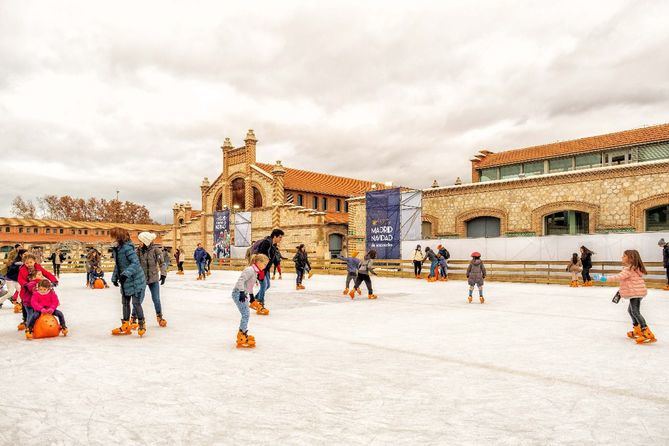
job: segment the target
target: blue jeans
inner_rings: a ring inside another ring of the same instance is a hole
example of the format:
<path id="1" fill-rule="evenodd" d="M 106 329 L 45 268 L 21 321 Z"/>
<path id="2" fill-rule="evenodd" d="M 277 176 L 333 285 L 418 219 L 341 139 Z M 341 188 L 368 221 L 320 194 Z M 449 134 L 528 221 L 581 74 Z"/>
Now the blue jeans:
<path id="1" fill-rule="evenodd" d="M 259 301 L 264 307 L 265 297 L 265 293 L 270 287 L 270 281 L 269 272 L 266 272 L 265 275 L 264 279 L 260 284 L 260 288 L 258 293 L 254 296 L 255 300 Z"/>
<path id="2" fill-rule="evenodd" d="M 162 310 L 160 298 L 160 282 L 153 282 L 155 283 L 148 284 L 148 286 L 154 306 L 157 315 L 162 315 Z M 144 288 L 140 294 L 140 304 L 142 304 L 145 296 L 146 288 Z M 133 308 L 133 317 L 136 317 L 135 313 Z"/>
<path id="3" fill-rule="evenodd" d="M 206 275 L 206 261 L 201 261 L 203 262 L 197 262 L 198 272 L 198 274 L 203 276 Z"/>
<path id="4" fill-rule="evenodd" d="M 237 306 L 241 314 L 241 319 L 239 329 L 243 332 L 247 332 L 249 317 L 250 313 L 247 299 L 245 299 L 241 303 L 239 298 L 240 294 L 240 291 L 234 288 L 232 292 L 232 297 L 233 301 Z"/>
<path id="5" fill-rule="evenodd" d="M 297 285 L 301 285 L 302 283 L 305 271 L 305 269 L 303 268 L 296 268 L 297 277 L 296 279 L 296 283 Z"/>
<path id="6" fill-rule="evenodd" d="M 434 277 L 435 275 L 435 270 L 439 263 L 438 261 L 433 261 L 432 263 L 431 261 L 429 277 Z"/>

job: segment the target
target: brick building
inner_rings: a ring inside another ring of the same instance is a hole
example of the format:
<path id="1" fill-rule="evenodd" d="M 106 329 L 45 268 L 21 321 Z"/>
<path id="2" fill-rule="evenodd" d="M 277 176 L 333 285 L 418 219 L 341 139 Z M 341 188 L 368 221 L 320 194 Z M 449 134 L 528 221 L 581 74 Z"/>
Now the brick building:
<path id="1" fill-rule="evenodd" d="M 446 238 L 549 235 L 618 232 L 669 231 L 669 123 L 656 126 L 567 141 L 500 152 L 482 150 L 472 160 L 472 183 L 441 187 L 424 189 L 422 214 L 424 238 Z M 364 250 L 365 220 L 365 205 L 364 196 L 349 200 L 349 243 Z"/>
<path id="2" fill-rule="evenodd" d="M 40 219 L 0 218 L 0 250 L 2 258 L 16 243 L 20 243 L 29 248 L 41 248 L 47 257 L 54 249 L 59 248 L 67 250 L 73 258 L 78 258 L 88 246 L 95 247 L 102 252 L 106 251 L 110 245 L 110 230 L 116 227 L 128 229 L 134 242 L 138 242 L 137 236 L 140 232 L 149 231 L 158 234 L 157 243 L 162 242 L 162 235 L 171 227 L 160 225 L 127 224 L 119 223 L 63 221 Z"/>
<path id="3" fill-rule="evenodd" d="M 279 160 L 274 164 L 259 163 L 256 159 L 257 140 L 253 130 L 249 130 L 242 146 L 235 148 L 227 137 L 222 147 L 222 167 L 220 175 L 211 183 L 206 177 L 200 185 L 201 200 L 199 208 L 194 210 L 190 202 L 173 205 L 173 224 L 170 231 L 165 235 L 165 244 L 183 249 L 189 257 L 200 242 L 211 251 L 213 245 L 213 213 L 227 208 L 234 212 L 252 211 L 252 239 L 256 240 L 269 234 L 273 228 L 281 227 L 286 233 L 282 247 L 287 251 L 293 250 L 296 244 L 305 243 L 310 251 L 320 257 L 327 256 L 345 249 L 347 241 L 348 209 L 347 200 L 368 190 L 384 188 L 383 184 L 284 167 Z"/>

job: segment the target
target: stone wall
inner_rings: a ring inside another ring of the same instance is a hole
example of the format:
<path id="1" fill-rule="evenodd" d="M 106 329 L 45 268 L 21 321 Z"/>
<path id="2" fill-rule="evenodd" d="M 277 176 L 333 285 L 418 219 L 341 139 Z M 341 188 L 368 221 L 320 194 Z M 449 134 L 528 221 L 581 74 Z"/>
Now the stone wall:
<path id="1" fill-rule="evenodd" d="M 466 221 L 483 216 L 492 216 L 500 219 L 502 235 L 543 235 L 543 217 L 551 213 L 566 210 L 584 211 L 589 213 L 590 233 L 633 231 L 640 232 L 646 230 L 644 214 L 647 209 L 664 204 L 669 204 L 669 162 L 664 161 L 644 164 L 637 164 L 570 172 L 546 176 L 428 189 L 423 191 L 423 221 L 432 222 L 433 237 L 466 237 Z M 365 225 L 365 198 L 349 199 L 349 244 L 360 250 L 364 249 Z"/>

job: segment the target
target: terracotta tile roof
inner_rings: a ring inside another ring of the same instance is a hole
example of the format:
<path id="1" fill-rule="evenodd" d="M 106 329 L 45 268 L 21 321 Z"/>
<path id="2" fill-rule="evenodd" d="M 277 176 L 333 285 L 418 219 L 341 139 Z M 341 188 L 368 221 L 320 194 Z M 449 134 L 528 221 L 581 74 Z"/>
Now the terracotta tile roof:
<path id="1" fill-rule="evenodd" d="M 346 213 L 339 213 L 334 212 L 330 213 L 327 213 L 325 217 L 325 221 L 326 223 L 337 224 L 348 224 L 348 214 Z"/>
<path id="2" fill-rule="evenodd" d="M 669 140 L 669 123 L 653 126 L 572 140 L 512 150 L 496 153 L 491 153 L 487 151 L 481 151 L 482 155 L 476 155 L 481 161 L 471 160 L 477 168 L 491 167 L 529 161 L 590 152 L 632 145 L 657 142 Z"/>
<path id="3" fill-rule="evenodd" d="M 382 183 L 376 183 L 369 181 L 347 178 L 320 173 L 289 168 L 283 167 L 286 171 L 284 182 L 284 189 L 298 191 L 337 196 L 346 197 L 350 197 L 358 195 L 371 189 L 372 184 L 376 184 L 378 189 L 384 189 L 387 187 Z M 266 171 L 271 173 L 274 166 L 270 164 L 256 163 L 256 165 Z"/>
<path id="4" fill-rule="evenodd" d="M 37 227 L 49 227 L 83 229 L 102 229 L 106 230 L 118 227 L 132 231 L 164 231 L 168 230 L 172 227 L 168 225 L 138 224 L 112 223 L 106 222 L 93 222 L 67 221 L 43 219 L 5 218 L 0 216 L 0 226 L 14 226 Z"/>

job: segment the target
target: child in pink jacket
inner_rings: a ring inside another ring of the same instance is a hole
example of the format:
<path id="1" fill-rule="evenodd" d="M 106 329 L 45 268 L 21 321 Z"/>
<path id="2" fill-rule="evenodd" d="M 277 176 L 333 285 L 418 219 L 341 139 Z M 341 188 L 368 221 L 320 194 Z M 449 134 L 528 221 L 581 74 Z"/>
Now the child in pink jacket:
<path id="1" fill-rule="evenodd" d="M 637 250 L 625 250 L 622 258 L 623 270 L 618 274 L 610 276 L 600 276 L 600 280 L 604 282 L 608 280 L 621 282 L 619 292 L 622 299 L 629 299 L 628 311 L 633 321 L 633 330 L 627 333 L 628 337 L 635 339 L 638 344 L 655 342 L 656 338 L 647 325 L 645 320 L 640 311 L 641 300 L 647 295 L 647 290 L 643 277 L 647 272 L 643 263 Z"/>
<path id="2" fill-rule="evenodd" d="M 35 323 L 42 314 L 52 314 L 58 319 L 61 326 L 61 331 L 64 337 L 68 332 L 63 313 L 56 308 L 59 306 L 59 301 L 50 281 L 46 278 L 39 281 L 34 281 L 27 284 L 28 288 L 32 294 L 31 303 L 33 311 L 32 316 L 28 323 L 26 334 L 26 339 L 32 339 L 32 331 Z"/>

